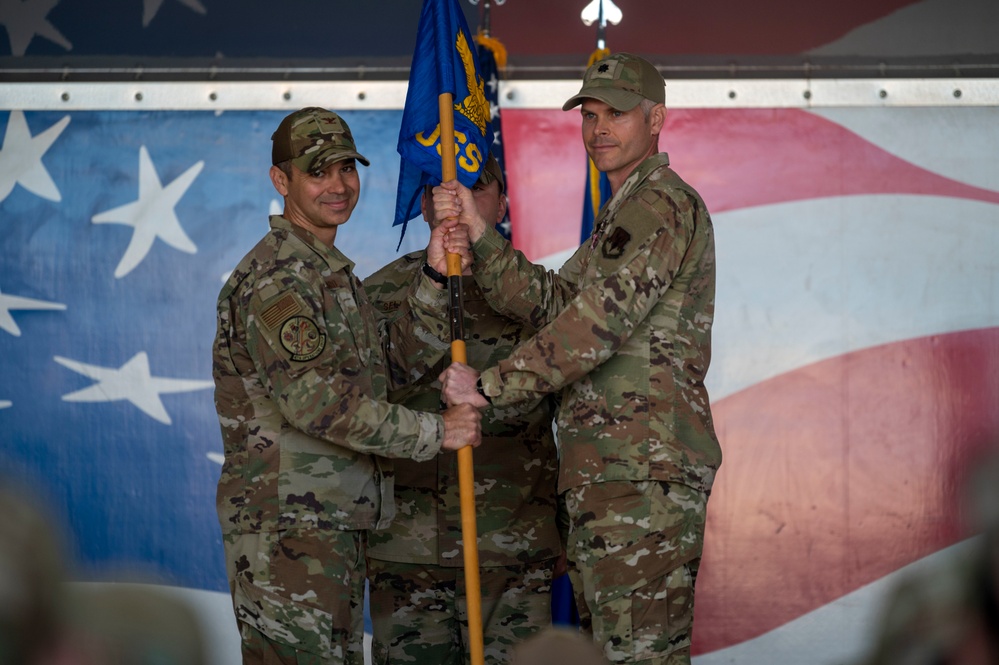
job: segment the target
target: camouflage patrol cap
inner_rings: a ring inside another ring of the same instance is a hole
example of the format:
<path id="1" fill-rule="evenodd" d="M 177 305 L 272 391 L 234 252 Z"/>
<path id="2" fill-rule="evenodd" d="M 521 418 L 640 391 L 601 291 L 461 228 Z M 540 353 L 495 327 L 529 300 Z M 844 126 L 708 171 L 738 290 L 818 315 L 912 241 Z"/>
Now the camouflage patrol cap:
<path id="1" fill-rule="evenodd" d="M 597 99 L 620 111 L 628 111 L 635 107 L 645 98 L 659 104 L 665 104 L 665 84 L 663 78 L 654 65 L 639 57 L 628 53 L 617 53 L 609 56 L 590 66 L 585 73 L 581 90 L 561 107 L 566 111 L 580 104 L 587 98 Z"/>
<path id="2" fill-rule="evenodd" d="M 483 185 L 487 185 L 495 181 L 499 183 L 499 194 L 505 192 L 505 183 L 502 171 L 498 162 L 494 155 L 491 152 L 478 179 Z"/>
<path id="3" fill-rule="evenodd" d="M 290 160 L 302 172 L 311 172 L 322 168 L 329 164 L 346 159 L 353 158 L 366 166 L 370 165 L 369 161 L 357 151 L 351 132 L 346 122 L 334 112 L 317 107 L 307 107 L 294 112 L 284 118 L 272 136 L 272 165 Z"/>

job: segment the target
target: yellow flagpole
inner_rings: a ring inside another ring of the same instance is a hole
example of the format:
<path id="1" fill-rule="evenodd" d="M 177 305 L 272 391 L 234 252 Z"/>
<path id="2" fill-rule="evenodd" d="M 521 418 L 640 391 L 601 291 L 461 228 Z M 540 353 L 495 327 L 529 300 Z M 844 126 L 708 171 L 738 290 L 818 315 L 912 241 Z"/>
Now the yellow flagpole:
<path id="1" fill-rule="evenodd" d="M 458 450 L 460 507 L 461 515 L 470 659 L 471 665 L 484 665 L 484 654 L 480 580 L 474 486 L 473 449 L 468 445 Z M 457 254 L 447 253 L 447 275 L 449 279 L 449 313 L 452 333 L 451 350 L 452 362 L 468 363 L 463 332 L 463 309 L 461 305 L 461 257 Z M 442 181 L 454 180 L 457 176 L 454 145 L 454 133 L 453 98 L 451 93 L 439 94 L 440 140 L 442 164 Z"/>

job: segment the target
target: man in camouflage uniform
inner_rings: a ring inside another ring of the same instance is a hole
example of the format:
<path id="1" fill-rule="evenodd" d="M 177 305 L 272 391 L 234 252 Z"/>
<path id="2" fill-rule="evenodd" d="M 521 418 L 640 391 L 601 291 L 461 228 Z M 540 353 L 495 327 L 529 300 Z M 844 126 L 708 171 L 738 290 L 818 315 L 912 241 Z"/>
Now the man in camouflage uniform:
<path id="1" fill-rule="evenodd" d="M 562 550 L 556 519 L 557 452 L 552 431 L 553 398 L 545 397 L 506 408 L 485 410 L 482 424 L 483 444 L 475 453 L 476 508 L 485 662 L 508 663 L 511 647 L 551 623 L 551 583 L 554 565 Z M 462 531 L 456 455 L 422 462 L 401 459 L 395 463 L 397 515 L 388 529 L 369 532 L 369 585 L 373 638 L 373 663 L 459 665 L 466 662 L 468 651 L 467 609 L 464 590 Z M 494 313 L 471 278 L 462 281 L 468 363 L 488 368 L 506 357 L 516 345 L 537 332 L 532 326 Z M 364 280 L 369 299 L 386 314 L 398 312 L 412 283 L 422 279 L 427 259 L 425 250 L 403 256 Z M 502 172 L 492 155 L 471 192 L 480 215 L 494 224 L 503 218 L 507 209 Z M 440 385 L 436 378 L 446 365 L 443 359 L 438 368 L 413 385 L 389 393 L 390 401 L 418 410 L 436 410 L 440 402 Z M 421 202 L 424 216 L 432 228 L 438 226 L 426 194 Z"/>
<path id="2" fill-rule="evenodd" d="M 364 530 L 387 525 L 394 513 L 392 464 L 380 456 L 429 460 L 442 451 L 479 443 L 479 413 L 451 408 L 441 414 L 416 412 L 387 402 L 388 388 L 414 379 L 444 355 L 449 333 L 442 321 L 447 294 L 429 278 L 415 283 L 392 326 L 370 305 L 348 259 L 333 246 L 338 227 L 348 220 L 358 199 L 360 185 L 356 162 L 369 163 L 358 153 L 347 124 L 333 112 L 308 107 L 286 116 L 273 136 L 271 182 L 284 199 L 284 215 L 270 217 L 271 230 L 239 263 L 219 295 L 213 370 L 225 455 L 217 496 L 229 580 L 241 636 L 244 663 L 363 663 Z M 446 264 L 441 238 L 447 227 L 431 236 L 427 260 L 442 270 Z"/>
<path id="3" fill-rule="evenodd" d="M 658 152 L 658 136 L 666 118 L 664 80 L 653 65 L 633 55 L 615 53 L 587 69 L 580 92 L 565 103 L 564 111 L 582 104 L 582 135 L 588 154 L 609 179 L 614 196 L 600 212 L 592 235 L 556 274 L 533 265 L 476 216 L 467 191 L 453 182 L 435 190 L 435 213 L 442 218 L 458 216 L 470 225 L 475 276 L 494 309 L 529 321 L 542 330 L 504 360 L 479 374 L 464 365 L 452 364 L 443 377 L 444 394 L 450 402 L 504 407 L 559 390 L 563 397 L 557 422 L 561 451 L 559 486 L 569 513 L 568 559 L 581 622 L 612 662 L 689 663 L 694 581 L 701 556 L 707 497 L 721 459 L 703 379 L 709 363 L 715 280 L 715 259 L 711 221 L 701 197 L 669 168 L 667 154 Z"/>

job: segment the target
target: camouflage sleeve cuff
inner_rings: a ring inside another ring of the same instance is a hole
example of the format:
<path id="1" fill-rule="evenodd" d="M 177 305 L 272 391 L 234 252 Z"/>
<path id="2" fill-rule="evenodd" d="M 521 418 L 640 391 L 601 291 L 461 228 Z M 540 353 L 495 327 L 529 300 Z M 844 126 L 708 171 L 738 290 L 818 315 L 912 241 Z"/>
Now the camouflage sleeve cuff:
<path id="1" fill-rule="evenodd" d="M 410 304 L 416 309 L 422 324 L 414 332 L 417 337 L 434 348 L 445 351 L 450 345 L 450 328 L 448 306 L 448 289 L 438 289 L 431 284 L 429 279 L 421 278 L 414 280 L 415 288 L 410 290 Z M 419 315 L 420 310 L 423 314 Z"/>
<path id="2" fill-rule="evenodd" d="M 483 392 L 492 405 L 497 406 L 505 405 L 503 398 L 503 385 L 501 376 L 497 367 L 493 367 L 483 371 L 480 375 L 479 380 Z"/>
<path id="3" fill-rule="evenodd" d="M 416 412 L 420 427 L 418 439 L 410 457 L 415 461 L 420 462 L 427 461 L 434 458 L 440 452 L 444 438 L 444 428 L 443 419 L 440 415 L 424 412 Z"/>
<path id="4" fill-rule="evenodd" d="M 420 278 L 416 280 L 417 286 L 415 293 L 415 299 L 429 311 L 434 312 L 441 313 L 444 318 L 447 314 L 448 296 L 448 289 L 439 289 L 432 285 L 429 280 Z"/>
<path id="5" fill-rule="evenodd" d="M 472 244 L 472 248 L 475 259 L 487 262 L 492 258 L 502 253 L 504 245 L 508 242 L 494 227 L 490 226 L 485 231 L 479 239 Z"/>

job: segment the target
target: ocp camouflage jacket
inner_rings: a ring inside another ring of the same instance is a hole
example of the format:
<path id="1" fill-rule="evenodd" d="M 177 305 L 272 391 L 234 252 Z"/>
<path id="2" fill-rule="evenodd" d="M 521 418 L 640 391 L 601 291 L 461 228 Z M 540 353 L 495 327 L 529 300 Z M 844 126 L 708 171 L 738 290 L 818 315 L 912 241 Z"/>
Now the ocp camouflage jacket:
<path id="1" fill-rule="evenodd" d="M 651 479 L 679 482 L 704 491 L 710 489 L 721 457 L 704 382 L 709 363 L 715 287 L 715 255 L 711 220 L 702 198 L 670 168 L 665 152 L 643 160 L 601 212 L 592 235 L 556 274 L 530 263 L 490 228 L 473 246 L 475 276 L 496 311 L 524 318 L 541 331 L 495 366 L 482 372 L 482 386 L 495 405 L 507 405 L 555 391 L 563 392 L 557 427 L 561 452 L 559 491 L 585 484 L 618 480 L 637 481 Z"/>

